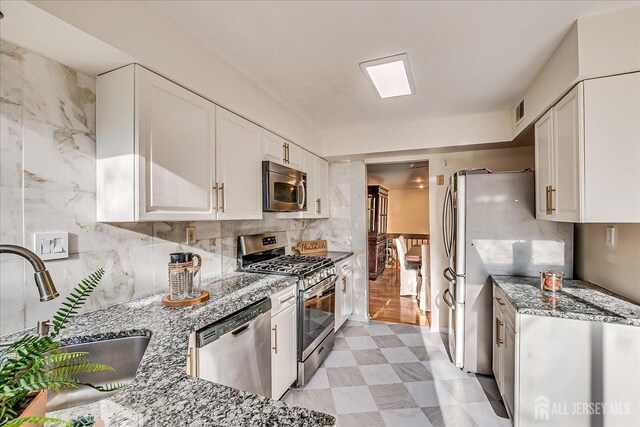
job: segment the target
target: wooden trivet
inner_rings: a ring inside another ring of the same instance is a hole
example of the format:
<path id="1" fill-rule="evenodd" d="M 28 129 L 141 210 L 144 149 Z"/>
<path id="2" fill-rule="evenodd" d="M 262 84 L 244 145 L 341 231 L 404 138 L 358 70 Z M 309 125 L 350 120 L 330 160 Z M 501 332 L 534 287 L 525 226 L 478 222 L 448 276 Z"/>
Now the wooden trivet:
<path id="1" fill-rule="evenodd" d="M 171 300 L 169 294 L 163 295 L 161 301 L 163 305 L 170 307 L 182 307 L 194 305 L 204 302 L 209 300 L 210 296 L 209 292 L 205 290 L 202 290 L 200 296 L 191 298 L 187 298 L 180 300 Z"/>

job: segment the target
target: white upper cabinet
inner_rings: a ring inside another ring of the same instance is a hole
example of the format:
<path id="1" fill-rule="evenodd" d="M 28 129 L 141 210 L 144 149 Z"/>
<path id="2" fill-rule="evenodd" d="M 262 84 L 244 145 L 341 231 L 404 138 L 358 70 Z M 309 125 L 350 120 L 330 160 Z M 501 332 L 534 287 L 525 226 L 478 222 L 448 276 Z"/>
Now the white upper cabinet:
<path id="1" fill-rule="evenodd" d="M 140 184 L 139 215 L 141 220 L 172 219 L 178 217 L 199 218 L 212 219 L 213 205 L 211 186 L 215 168 L 215 107 L 212 103 L 169 81 L 142 68 L 137 68 L 136 73 L 136 98 L 139 104 L 138 113 L 139 135 L 139 180 Z"/>
<path id="2" fill-rule="evenodd" d="M 317 218 L 330 218 L 329 193 L 329 165 L 327 161 L 316 156 L 315 163 L 314 177 L 315 193 L 315 201 L 314 206 Z"/>
<path id="3" fill-rule="evenodd" d="M 294 144 L 275 134 L 266 130 L 262 129 L 262 143 L 263 159 L 272 161 L 296 169 L 301 169 L 301 158 L 303 150 Z"/>
<path id="4" fill-rule="evenodd" d="M 285 213 L 279 213 L 278 218 L 330 218 L 329 193 L 329 165 L 327 161 L 305 150 L 301 150 L 300 160 L 300 170 L 306 172 L 307 176 L 307 183 L 306 196 L 307 206 L 306 211 Z"/>
<path id="5" fill-rule="evenodd" d="M 278 136 L 186 89 L 136 64 L 132 64 L 99 76 L 97 80 L 97 221 L 106 222 L 229 220 L 262 219 L 262 159 L 268 159 L 302 171 L 315 170 L 318 162 L 326 162 Z M 317 191 L 326 192 L 323 181 L 319 189 L 312 187 L 314 200 L 309 199 L 308 205 L 314 209 Z M 328 217 L 328 196 L 323 195 L 324 205 Z M 325 166 L 320 173 L 329 174 Z"/>
<path id="6" fill-rule="evenodd" d="M 536 217 L 539 219 L 553 219 L 549 204 L 550 187 L 553 180 L 552 172 L 553 160 L 553 113 L 550 109 L 535 125 L 535 160 L 536 202 Z"/>
<path id="7" fill-rule="evenodd" d="M 535 124 L 536 175 L 536 218 L 568 222 L 640 222 L 640 86 L 640 72 L 582 81 L 543 116 Z"/>
<path id="8" fill-rule="evenodd" d="M 215 174 L 215 105 L 203 98 L 137 65 L 131 65 L 100 76 L 97 83 L 97 220 L 102 221 L 205 220 L 216 219 L 212 188 Z"/>
<path id="9" fill-rule="evenodd" d="M 583 151 L 583 115 L 582 84 L 579 84 L 564 97 L 553 109 L 553 171 L 552 175 L 554 178 L 551 193 L 553 216 L 555 221 L 579 222 L 581 218 L 581 207 Z"/>
<path id="10" fill-rule="evenodd" d="M 640 222 L 640 72 L 584 81 L 584 103 L 584 132 L 585 138 L 584 161 L 585 172 L 584 183 L 586 194 L 584 204 L 587 222 Z"/>
<path id="11" fill-rule="evenodd" d="M 262 219 L 261 172 L 261 128 L 254 124 L 222 108 L 218 107 L 216 111 L 216 143 L 217 165 L 216 182 L 214 186 L 217 191 L 217 204 L 218 212 L 217 216 L 218 220 L 237 219 Z"/>

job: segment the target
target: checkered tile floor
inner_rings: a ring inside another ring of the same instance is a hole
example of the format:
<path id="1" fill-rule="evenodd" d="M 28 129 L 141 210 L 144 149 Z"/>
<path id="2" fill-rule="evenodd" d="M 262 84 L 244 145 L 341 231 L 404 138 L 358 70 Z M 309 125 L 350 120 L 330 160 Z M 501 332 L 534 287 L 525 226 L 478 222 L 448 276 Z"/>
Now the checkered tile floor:
<path id="1" fill-rule="evenodd" d="M 378 426 L 511 426 L 493 377 L 478 376 L 465 373 L 453 366 L 449 360 L 439 333 L 429 332 L 429 327 L 422 327 L 375 321 L 368 323 L 349 321 L 337 333 L 333 350 L 305 387 L 290 390 L 283 398 L 286 403 L 307 408 L 334 415 L 340 427 L 361 426 L 373 427 Z"/>

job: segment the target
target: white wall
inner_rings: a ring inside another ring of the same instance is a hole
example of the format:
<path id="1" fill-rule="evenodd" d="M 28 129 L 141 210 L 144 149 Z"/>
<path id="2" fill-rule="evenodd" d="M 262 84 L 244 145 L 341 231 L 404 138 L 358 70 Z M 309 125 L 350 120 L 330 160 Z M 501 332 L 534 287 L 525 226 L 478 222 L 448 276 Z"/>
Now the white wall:
<path id="1" fill-rule="evenodd" d="M 394 189 L 389 191 L 388 204 L 387 232 L 392 233 L 429 234 L 429 191 L 427 187 L 423 189 Z"/>
<path id="2" fill-rule="evenodd" d="M 366 153 L 385 153 L 406 150 L 423 149 L 485 143 L 503 142 L 512 140 L 509 111 L 493 113 L 420 121 L 385 123 L 372 123 L 365 126 L 324 131 L 322 135 L 323 156 L 327 157 L 344 156 Z"/>
<path id="3" fill-rule="evenodd" d="M 365 163 L 361 161 L 330 163 L 330 203 L 331 217 L 324 226 L 323 239 L 328 240 L 328 247 L 330 251 L 354 251 L 354 310 L 351 319 L 365 321 L 369 320 L 368 307 L 368 282 L 367 243 L 366 200 L 367 179 Z"/>
<path id="4" fill-rule="evenodd" d="M 640 224 L 577 224 L 575 231 L 575 275 L 584 280 L 588 280 L 633 300 L 640 305 Z M 605 238 L 606 228 L 610 225 L 615 227 L 616 241 L 615 247 L 606 246 Z"/>
<path id="5" fill-rule="evenodd" d="M 584 79 L 617 74 L 640 70 L 640 5 L 607 13 L 582 17 L 578 21 L 579 57 L 580 79 Z"/>
<path id="6" fill-rule="evenodd" d="M 260 88 L 252 81 L 220 57 L 204 47 L 173 23 L 158 14 L 142 1 L 49 1 L 33 0 L 31 3 L 128 55 L 142 65 L 184 86 L 220 105 L 264 127 L 317 154 L 321 154 L 320 133 L 309 123 Z"/>

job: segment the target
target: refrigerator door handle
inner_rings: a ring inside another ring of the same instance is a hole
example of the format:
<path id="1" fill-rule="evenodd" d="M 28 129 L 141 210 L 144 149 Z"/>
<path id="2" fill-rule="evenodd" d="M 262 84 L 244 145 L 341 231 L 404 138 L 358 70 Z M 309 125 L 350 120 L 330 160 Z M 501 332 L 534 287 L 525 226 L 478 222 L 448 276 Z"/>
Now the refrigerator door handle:
<path id="1" fill-rule="evenodd" d="M 444 245 L 447 258 L 451 258 L 452 254 L 451 222 L 451 218 L 453 214 L 451 207 L 452 199 L 452 195 L 451 186 L 448 186 L 445 195 L 444 203 L 443 208 L 443 213 L 442 224 Z"/>
<path id="2" fill-rule="evenodd" d="M 451 268 L 452 267 L 448 267 L 443 271 L 443 275 L 447 281 L 455 285 L 456 283 L 456 275 Z"/>
<path id="3" fill-rule="evenodd" d="M 443 294 L 443 299 L 446 304 L 453 310 L 456 308 L 454 303 L 450 292 L 449 289 L 446 289 Z"/>

